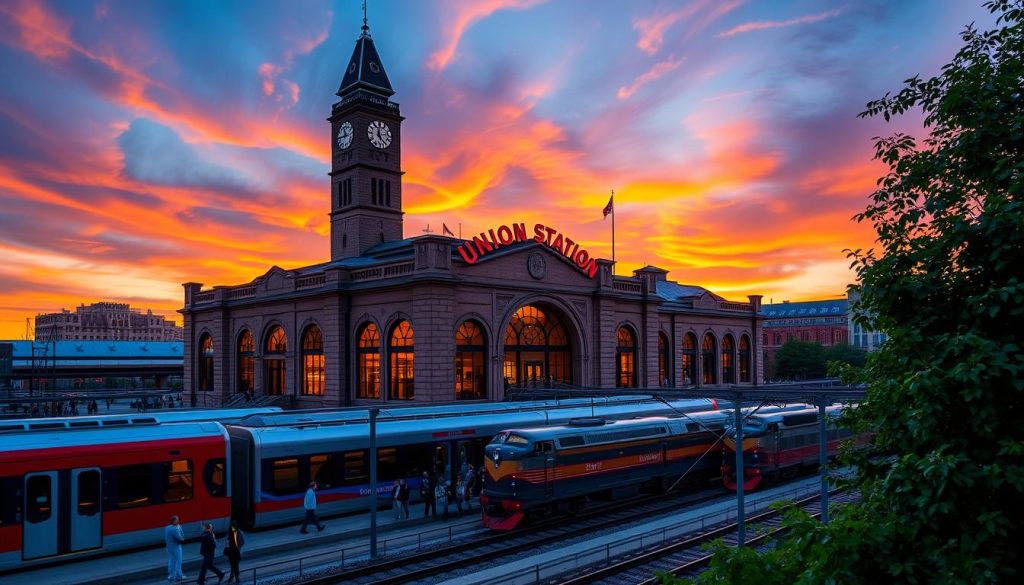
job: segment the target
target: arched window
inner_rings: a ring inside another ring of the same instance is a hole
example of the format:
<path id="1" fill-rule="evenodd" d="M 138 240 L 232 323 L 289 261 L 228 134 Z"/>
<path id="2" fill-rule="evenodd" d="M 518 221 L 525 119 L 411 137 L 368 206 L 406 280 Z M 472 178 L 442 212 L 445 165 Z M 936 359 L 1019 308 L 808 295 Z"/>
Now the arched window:
<path id="1" fill-rule="evenodd" d="M 727 334 L 723 339 L 721 346 L 721 366 L 723 383 L 730 384 L 735 383 L 735 367 L 734 344 L 733 337 Z"/>
<path id="2" fill-rule="evenodd" d="M 739 344 L 739 367 L 740 383 L 747 383 L 751 382 L 751 362 L 750 364 L 751 354 L 750 342 L 747 335 L 742 335 Z"/>
<path id="3" fill-rule="evenodd" d="M 621 327 L 617 330 L 616 387 L 637 387 L 635 365 L 636 343 L 635 338 L 631 330 L 626 327 Z"/>
<path id="4" fill-rule="evenodd" d="M 264 358 L 265 370 L 264 383 L 267 395 L 283 395 L 287 393 L 286 367 L 285 354 L 287 350 L 287 337 L 282 327 L 276 325 L 268 334 L 265 349 Z"/>
<path id="5" fill-rule="evenodd" d="M 557 313 L 531 305 L 525 305 L 514 313 L 504 333 L 504 365 L 503 374 L 507 384 L 557 382 L 572 383 L 572 349 L 565 326 Z"/>
<path id="6" fill-rule="evenodd" d="M 368 322 L 362 329 L 359 335 L 357 354 L 357 398 L 374 399 L 380 399 L 380 337 L 377 325 Z"/>
<path id="7" fill-rule="evenodd" d="M 209 334 L 204 334 L 200 337 L 199 346 L 199 352 L 197 358 L 197 389 L 200 391 L 209 391 L 213 390 L 214 369 L 214 346 L 212 338 Z"/>
<path id="8" fill-rule="evenodd" d="M 315 325 L 310 325 L 305 331 L 302 340 L 302 365 L 303 369 L 302 380 L 302 394 L 320 396 L 324 395 L 325 361 L 321 329 Z"/>
<path id="9" fill-rule="evenodd" d="M 716 343 L 714 336 L 710 333 L 706 333 L 702 342 L 702 384 L 717 384 L 717 377 Z"/>
<path id="10" fill-rule="evenodd" d="M 477 400 L 486 398 L 486 344 L 482 328 L 473 321 L 467 320 L 460 325 L 455 336 L 456 351 L 455 356 L 455 392 L 457 400 Z"/>
<path id="11" fill-rule="evenodd" d="M 238 348 L 238 384 L 237 391 L 240 393 L 252 393 L 254 390 L 255 378 L 255 344 L 253 334 L 248 330 L 244 330 L 239 339 Z"/>
<path id="12" fill-rule="evenodd" d="M 697 339 L 692 333 L 688 333 L 683 337 L 682 356 L 683 385 L 691 385 L 696 384 L 697 380 L 696 374 L 697 354 Z"/>
<path id="13" fill-rule="evenodd" d="M 659 331 L 658 340 L 658 357 L 659 373 L 658 384 L 664 386 L 670 386 L 674 384 L 670 374 L 671 370 L 671 356 L 669 350 L 670 345 L 667 337 L 665 333 Z"/>
<path id="14" fill-rule="evenodd" d="M 413 330 L 408 320 L 403 320 L 396 325 L 392 331 L 389 344 L 390 381 L 389 394 L 389 399 L 410 400 L 414 398 L 414 386 L 413 382 L 414 368 L 414 345 Z"/>

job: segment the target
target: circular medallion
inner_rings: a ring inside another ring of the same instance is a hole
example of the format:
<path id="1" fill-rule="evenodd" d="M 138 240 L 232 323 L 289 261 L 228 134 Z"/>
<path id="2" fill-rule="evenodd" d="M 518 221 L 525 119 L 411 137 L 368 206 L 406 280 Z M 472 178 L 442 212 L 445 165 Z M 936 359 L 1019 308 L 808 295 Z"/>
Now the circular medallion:
<path id="1" fill-rule="evenodd" d="M 527 259 L 527 266 L 530 276 L 538 280 L 542 279 L 545 275 L 546 271 L 546 263 L 544 257 L 539 253 L 534 252 L 529 255 Z"/>

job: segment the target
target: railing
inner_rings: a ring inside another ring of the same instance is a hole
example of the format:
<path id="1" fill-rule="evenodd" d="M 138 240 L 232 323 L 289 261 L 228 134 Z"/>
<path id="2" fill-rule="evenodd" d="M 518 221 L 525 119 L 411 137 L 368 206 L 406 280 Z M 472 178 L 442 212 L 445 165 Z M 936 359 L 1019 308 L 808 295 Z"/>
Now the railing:
<path id="1" fill-rule="evenodd" d="M 545 583 L 560 575 L 601 563 L 609 563 L 611 559 L 628 552 L 675 540 L 692 533 L 706 530 L 710 527 L 736 521 L 737 517 L 734 507 L 730 504 L 725 509 L 672 525 L 627 537 L 579 552 L 571 556 L 545 562 L 505 575 L 502 579 L 488 581 L 492 585 L 524 585 Z M 780 500 L 796 500 L 820 492 L 820 485 L 816 483 L 808 483 L 754 502 L 747 500 L 747 515 L 765 510 L 774 502 Z"/>
<path id="2" fill-rule="evenodd" d="M 398 276 L 414 272 L 414 262 L 404 262 L 402 263 L 373 267 L 355 271 L 352 274 L 352 281 L 365 281 Z"/>
<path id="3" fill-rule="evenodd" d="M 248 298 L 256 296 L 256 285 L 247 285 L 245 286 L 232 288 L 228 292 L 228 298 L 231 299 Z"/>
<path id="4" fill-rule="evenodd" d="M 197 293 L 193 298 L 193 304 L 203 303 L 210 302 L 214 301 L 215 295 L 214 291 L 206 291 L 208 292 Z"/>
<path id="5" fill-rule="evenodd" d="M 296 289 L 310 288 L 322 286 L 326 283 L 326 275 L 322 274 L 307 276 L 296 279 Z"/>
<path id="6" fill-rule="evenodd" d="M 720 309 L 727 310 L 731 310 L 748 312 L 752 311 L 752 305 L 748 303 L 731 302 L 727 301 L 721 301 L 719 304 Z"/>
<path id="7" fill-rule="evenodd" d="M 320 575 L 328 571 L 341 569 L 353 563 L 364 564 L 369 558 L 369 542 L 364 542 L 337 549 L 286 560 L 263 564 L 240 571 L 240 582 L 256 583 L 271 576 L 280 577 L 303 578 L 307 573 Z M 461 540 L 466 537 L 465 525 L 450 525 L 433 530 L 422 532 L 396 535 L 391 538 L 378 538 L 378 558 L 408 552 L 421 552 L 427 547 L 434 547 L 441 543 L 454 541 L 456 532 Z M 378 516 L 380 522 L 394 511 L 379 509 Z M 479 500 L 474 498 L 475 506 L 469 509 L 471 517 L 474 509 L 479 515 Z M 454 506 L 450 506 L 450 514 L 455 515 Z"/>
<path id="8" fill-rule="evenodd" d="M 642 284 L 638 282 L 623 281 L 615 280 L 613 283 L 614 290 L 639 294 L 642 293 Z"/>

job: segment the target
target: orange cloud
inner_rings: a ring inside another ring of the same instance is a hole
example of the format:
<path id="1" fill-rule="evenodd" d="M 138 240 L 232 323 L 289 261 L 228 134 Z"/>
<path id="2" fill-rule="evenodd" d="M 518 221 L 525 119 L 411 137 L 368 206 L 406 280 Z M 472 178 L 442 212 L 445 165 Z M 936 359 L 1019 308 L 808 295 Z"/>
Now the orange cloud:
<path id="1" fill-rule="evenodd" d="M 627 99 L 642 87 L 647 84 L 678 68 L 686 59 L 676 59 L 671 55 L 669 58 L 654 65 L 647 71 L 636 77 L 630 85 L 626 86 L 620 86 L 617 93 L 618 99 L 623 100 Z"/>
<path id="2" fill-rule="evenodd" d="M 641 34 L 636 46 L 648 54 L 654 55 L 663 44 L 666 31 L 680 21 L 692 19 L 710 7 L 710 11 L 694 21 L 688 31 L 687 36 L 704 29 L 714 21 L 735 9 L 742 4 L 743 0 L 696 0 L 675 11 L 667 13 L 657 12 L 647 17 L 633 19 L 633 28 Z"/>

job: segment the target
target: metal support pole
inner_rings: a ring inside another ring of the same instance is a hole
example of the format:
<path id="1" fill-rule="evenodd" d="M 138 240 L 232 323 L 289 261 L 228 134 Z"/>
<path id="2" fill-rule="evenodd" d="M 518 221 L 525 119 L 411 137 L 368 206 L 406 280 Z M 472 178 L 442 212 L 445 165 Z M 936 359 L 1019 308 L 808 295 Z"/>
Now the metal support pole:
<path id="1" fill-rule="evenodd" d="M 818 401 L 819 411 L 819 460 L 821 479 L 821 519 L 822 523 L 827 524 L 829 520 L 828 513 L 828 479 L 826 471 L 827 461 L 827 433 L 825 396 L 820 396 Z"/>
<path id="2" fill-rule="evenodd" d="M 378 408 L 369 408 L 369 415 L 370 489 L 371 487 L 370 502 L 370 559 L 376 559 L 378 555 L 377 542 L 377 503 L 377 457 L 376 434 L 376 420 L 379 410 Z"/>
<path id="3" fill-rule="evenodd" d="M 745 546 L 745 514 L 744 483 L 745 477 L 743 447 L 743 418 L 741 409 L 742 395 L 737 393 L 734 406 L 735 414 L 735 464 L 737 508 L 737 546 Z"/>

